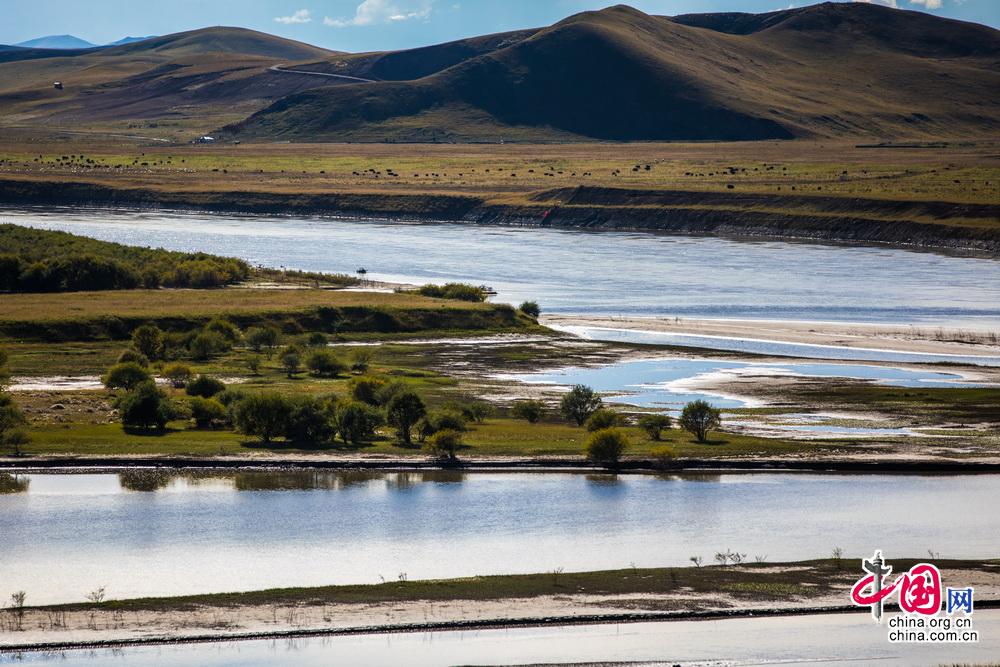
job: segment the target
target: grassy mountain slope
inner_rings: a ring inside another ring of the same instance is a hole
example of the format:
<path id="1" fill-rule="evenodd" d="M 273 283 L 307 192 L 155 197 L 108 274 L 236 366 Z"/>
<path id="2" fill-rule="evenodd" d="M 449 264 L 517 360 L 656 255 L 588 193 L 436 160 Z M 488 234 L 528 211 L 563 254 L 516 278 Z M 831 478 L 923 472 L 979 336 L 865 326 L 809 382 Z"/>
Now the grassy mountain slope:
<path id="1" fill-rule="evenodd" d="M 280 97 L 327 82 L 270 72 L 271 65 L 330 57 L 334 52 L 249 30 L 221 27 L 174 34 L 116 46 L 76 51 L 56 51 L 48 49 L 14 49 L 0 52 L 0 115 L 7 124 L 58 126 L 80 129 L 105 123 L 144 121 L 154 119 L 198 122 L 203 132 L 230 119 L 243 117 Z M 53 81 L 62 81 L 64 89 L 53 89 Z"/>
<path id="2" fill-rule="evenodd" d="M 305 140 L 465 140 L 593 138 L 611 140 L 751 139 L 836 136 L 929 137 L 979 135 L 1000 132 L 1000 32 L 986 27 L 859 3 L 827 4 L 760 15 L 729 14 L 671 18 L 651 16 L 624 6 L 579 14 L 502 47 L 476 55 L 438 72 L 432 63 L 437 52 L 407 53 L 408 66 L 386 67 L 394 79 L 434 72 L 421 78 L 312 90 L 289 96 L 229 129 L 235 136 Z M 383 54 L 375 64 L 393 62 Z"/>

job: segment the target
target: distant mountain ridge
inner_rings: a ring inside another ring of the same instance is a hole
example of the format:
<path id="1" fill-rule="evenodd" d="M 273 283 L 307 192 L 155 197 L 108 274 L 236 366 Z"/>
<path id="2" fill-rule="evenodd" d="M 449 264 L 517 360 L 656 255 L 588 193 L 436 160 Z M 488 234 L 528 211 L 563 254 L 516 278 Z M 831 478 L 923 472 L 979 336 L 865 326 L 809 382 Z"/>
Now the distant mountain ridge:
<path id="1" fill-rule="evenodd" d="M 66 35 L 53 35 L 36 38 L 14 44 L 13 46 L 28 48 L 59 49 L 81 49 L 92 48 L 98 45 L 68 34 Z"/>
<path id="2" fill-rule="evenodd" d="M 303 140 L 412 141 L 464 141 L 597 139 L 602 140 L 736 140 L 839 136 L 918 138 L 998 134 L 1000 125 L 1000 32 L 989 27 L 862 3 L 825 3 L 804 8 L 757 14 L 712 14 L 669 17 L 647 15 L 626 5 L 577 14 L 544 29 L 529 32 L 505 46 L 483 50 L 438 69 L 409 64 L 416 78 L 309 90 L 284 98 L 225 131 L 236 137 Z M 377 62 L 419 56 L 425 49 L 380 55 Z"/>

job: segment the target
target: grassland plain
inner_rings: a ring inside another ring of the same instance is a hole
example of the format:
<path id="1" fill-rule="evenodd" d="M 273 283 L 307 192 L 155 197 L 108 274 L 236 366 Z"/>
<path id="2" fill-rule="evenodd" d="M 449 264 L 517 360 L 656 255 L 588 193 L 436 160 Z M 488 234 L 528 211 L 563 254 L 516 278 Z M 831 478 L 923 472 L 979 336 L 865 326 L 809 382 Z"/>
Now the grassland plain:
<path id="1" fill-rule="evenodd" d="M 350 215 L 466 221 L 487 224 L 523 224 L 618 228 L 891 243 L 1000 252 L 1000 162 L 995 141 L 867 145 L 842 141 L 783 141 L 706 144 L 559 144 L 543 145 L 275 144 L 136 146 L 134 142 L 34 136 L 34 142 L 10 140 L 0 143 L 0 204 L 191 208 L 220 211 L 310 215 Z"/>

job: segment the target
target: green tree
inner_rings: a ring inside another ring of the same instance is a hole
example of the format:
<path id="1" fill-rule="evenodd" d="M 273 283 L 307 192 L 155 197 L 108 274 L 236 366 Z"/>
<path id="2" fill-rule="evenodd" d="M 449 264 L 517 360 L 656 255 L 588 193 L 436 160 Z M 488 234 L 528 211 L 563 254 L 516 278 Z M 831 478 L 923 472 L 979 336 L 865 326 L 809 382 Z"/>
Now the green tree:
<path id="1" fill-rule="evenodd" d="M 307 345 L 314 347 L 325 347 L 328 343 L 328 337 L 323 332 L 315 331 L 308 335 L 307 340 Z"/>
<path id="2" fill-rule="evenodd" d="M 125 363 L 135 363 L 147 369 L 149 365 L 149 359 L 142 353 L 132 348 L 127 348 L 118 356 L 117 361 L 118 364 Z"/>
<path id="3" fill-rule="evenodd" d="M 537 319 L 540 314 L 540 308 L 537 302 L 533 301 L 525 301 L 519 306 L 519 310 L 530 317 Z"/>
<path id="4" fill-rule="evenodd" d="M 306 360 L 306 364 L 312 374 L 321 377 L 335 377 L 347 371 L 347 365 L 332 350 L 326 349 L 319 349 L 310 353 Z"/>
<path id="5" fill-rule="evenodd" d="M 335 430 L 329 403 L 322 399 L 307 396 L 291 400 L 291 408 L 288 413 L 288 417 L 284 433 L 287 440 L 295 442 L 308 443 L 326 443 L 333 437 Z"/>
<path id="6" fill-rule="evenodd" d="M 426 413 L 426 407 L 421 397 L 412 391 L 406 390 L 395 394 L 389 401 L 387 405 L 387 420 L 389 424 L 397 428 L 399 434 L 405 445 L 412 446 L 411 429 Z"/>
<path id="7" fill-rule="evenodd" d="M 21 428 L 27 424 L 26 418 L 10 394 L 0 391 L 0 447 L 11 450 L 15 456 L 20 456 L 22 446 L 28 442 L 27 433 Z"/>
<path id="8" fill-rule="evenodd" d="M 373 406 L 381 405 L 379 398 L 379 393 L 386 383 L 384 379 L 371 376 L 353 377 L 348 384 L 348 387 L 351 395 L 355 400 L 363 402 Z"/>
<path id="9" fill-rule="evenodd" d="M 0 392 L 8 385 L 10 375 L 7 368 L 8 354 L 4 349 L 0 348 Z"/>
<path id="10" fill-rule="evenodd" d="M 625 417 L 618 412 L 607 408 L 600 408 L 591 413 L 584 424 L 587 431 L 592 432 L 609 428 L 625 426 Z"/>
<path id="11" fill-rule="evenodd" d="M 270 443 L 272 439 L 284 433 L 288 423 L 288 415 L 292 408 L 290 401 L 282 395 L 275 393 L 259 393 L 248 395 L 235 403 L 233 414 L 234 422 L 238 430 L 247 435 L 258 436 L 264 444 Z"/>
<path id="12" fill-rule="evenodd" d="M 416 423 L 417 429 L 421 442 L 434 433 L 444 430 L 450 430 L 458 432 L 464 432 L 467 428 L 465 417 L 459 411 L 452 409 L 443 409 L 429 412 Z"/>
<path id="13" fill-rule="evenodd" d="M 721 425 L 721 412 L 703 400 L 698 400 L 687 404 L 683 410 L 678 422 L 681 428 L 695 435 L 698 442 L 705 442 L 709 431 L 718 429 Z"/>
<path id="14" fill-rule="evenodd" d="M 196 395 L 189 398 L 189 403 L 191 414 L 198 428 L 207 428 L 224 423 L 227 419 L 227 412 L 225 407 L 217 400 Z"/>
<path id="15" fill-rule="evenodd" d="M 603 404 L 602 400 L 591 388 L 584 385 L 575 385 L 570 391 L 563 396 L 560 406 L 563 417 L 568 421 L 575 422 L 578 426 L 582 425 L 595 411 L 601 408 Z"/>
<path id="16" fill-rule="evenodd" d="M 196 335 L 189 343 L 188 349 L 192 359 L 204 361 L 215 355 L 225 352 L 231 349 L 232 345 L 226 337 L 216 331 L 208 331 L 206 330 Z"/>
<path id="17" fill-rule="evenodd" d="M 629 444 L 627 436 L 620 428 L 609 428 L 593 432 L 586 441 L 586 451 L 588 459 L 596 463 L 609 467 L 617 467 L 624 452 Z"/>
<path id="18" fill-rule="evenodd" d="M 460 432 L 449 429 L 445 429 L 436 432 L 426 439 L 423 449 L 427 452 L 433 455 L 450 460 L 456 460 L 456 452 L 462 441 L 462 436 Z"/>
<path id="19" fill-rule="evenodd" d="M 301 360 L 299 350 L 293 347 L 288 347 L 280 354 L 280 361 L 286 373 L 288 378 L 292 378 L 301 371 Z"/>
<path id="20" fill-rule="evenodd" d="M 385 420 L 381 412 L 374 407 L 364 402 L 353 400 L 343 402 L 337 407 L 336 414 L 337 429 L 344 442 L 356 445 L 373 437 L 378 427 L 384 424 Z"/>
<path id="21" fill-rule="evenodd" d="M 257 354 L 264 352 L 267 358 L 271 360 L 275 348 L 279 345 L 280 337 L 278 330 L 272 327 L 251 327 L 246 332 L 245 337 L 245 341 L 248 347 Z"/>
<path id="22" fill-rule="evenodd" d="M 142 325 L 133 331 L 131 340 L 133 348 L 144 355 L 147 359 L 154 360 L 159 358 L 163 348 L 163 333 L 159 328 L 154 325 Z"/>
<path id="23" fill-rule="evenodd" d="M 168 380 L 174 388 L 183 388 L 190 381 L 193 376 L 193 372 L 189 365 L 179 363 L 173 363 L 162 368 L 161 375 Z"/>
<path id="24" fill-rule="evenodd" d="M 646 414 L 641 417 L 638 422 L 638 426 L 654 441 L 660 441 L 664 430 L 671 428 L 672 424 L 672 420 L 668 415 L 658 414 Z"/>
<path id="25" fill-rule="evenodd" d="M 226 385 L 221 380 L 202 374 L 192 381 L 187 383 L 185 391 L 190 396 L 199 396 L 205 398 L 210 398 L 220 393 L 226 389 Z"/>
<path id="26" fill-rule="evenodd" d="M 151 381 L 151 375 L 145 368 L 134 362 L 127 362 L 114 365 L 103 378 L 103 384 L 109 389 L 120 389 L 131 390 L 141 383 Z"/>
<path id="27" fill-rule="evenodd" d="M 240 339 L 240 333 L 238 328 L 230 321 L 220 318 L 215 318 L 206 324 L 203 330 L 207 332 L 217 333 L 228 341 L 230 347 L 236 345 Z"/>
<path id="28" fill-rule="evenodd" d="M 358 347 L 351 350 L 349 357 L 350 367 L 350 371 L 358 373 L 367 373 L 371 364 L 374 355 L 370 348 L 362 347 Z"/>
<path id="29" fill-rule="evenodd" d="M 522 399 L 514 402 L 511 407 L 511 415 L 517 418 L 523 419 L 532 424 L 537 423 L 543 415 L 545 410 L 543 402 L 535 399 Z"/>
<path id="30" fill-rule="evenodd" d="M 135 428 L 164 430 L 168 422 L 178 415 L 166 394 L 156 386 L 152 380 L 147 380 L 135 386 L 130 390 L 124 393 L 116 402 L 123 424 L 127 428 Z"/>
<path id="31" fill-rule="evenodd" d="M 262 359 L 260 355 L 256 354 L 252 354 L 247 357 L 246 362 L 248 370 L 254 375 L 259 375 L 260 368 Z"/>

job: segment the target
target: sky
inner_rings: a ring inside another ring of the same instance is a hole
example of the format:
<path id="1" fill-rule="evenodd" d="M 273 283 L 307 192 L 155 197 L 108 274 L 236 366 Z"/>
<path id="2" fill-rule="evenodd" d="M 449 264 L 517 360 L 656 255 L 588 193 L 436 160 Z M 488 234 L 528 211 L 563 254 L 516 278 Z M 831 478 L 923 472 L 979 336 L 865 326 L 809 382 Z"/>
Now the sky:
<path id="1" fill-rule="evenodd" d="M 609 6 L 614 0 L 367 0 L 164 0 L 157 2 L 130 0 L 0 0 L 0 44 L 10 44 L 46 35 L 71 34 L 99 45 L 127 36 L 159 35 L 216 25 L 240 26 L 303 41 L 330 49 L 353 52 L 410 48 L 488 33 L 548 25 L 574 13 Z M 634 0 L 626 3 L 648 13 L 667 15 L 707 12 L 764 12 L 812 4 L 798 0 Z M 853 0 L 871 2 L 1000 27 L 1000 0 Z"/>

